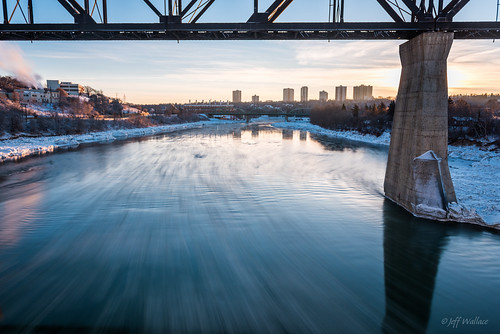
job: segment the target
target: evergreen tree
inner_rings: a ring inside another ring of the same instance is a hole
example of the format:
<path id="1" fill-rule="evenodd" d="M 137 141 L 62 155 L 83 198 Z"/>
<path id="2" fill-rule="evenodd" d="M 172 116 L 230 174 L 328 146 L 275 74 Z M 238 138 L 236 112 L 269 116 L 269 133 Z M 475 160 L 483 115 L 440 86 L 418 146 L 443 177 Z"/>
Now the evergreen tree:
<path id="1" fill-rule="evenodd" d="M 352 113 L 354 118 L 357 119 L 359 116 L 359 107 L 356 103 L 352 109 Z"/>

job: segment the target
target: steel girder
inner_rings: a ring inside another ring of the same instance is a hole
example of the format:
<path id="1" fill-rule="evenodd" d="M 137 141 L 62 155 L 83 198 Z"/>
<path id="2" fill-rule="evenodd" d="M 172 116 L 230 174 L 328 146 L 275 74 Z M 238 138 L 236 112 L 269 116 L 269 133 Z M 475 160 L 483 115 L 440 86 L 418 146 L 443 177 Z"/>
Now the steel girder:
<path id="1" fill-rule="evenodd" d="M 412 22 L 418 21 L 419 22 L 446 21 L 452 21 L 454 16 L 471 0 L 450 0 L 446 6 L 444 6 L 444 0 L 439 0 L 437 7 L 434 3 L 434 0 L 429 0 L 426 6 L 426 1 L 421 0 L 420 5 L 418 7 L 415 0 L 401 0 L 406 7 L 402 8 L 397 2 L 386 0 L 377 0 L 379 3 L 395 22 L 403 22 L 404 18 L 402 15 L 397 13 L 396 9 L 399 9 L 401 14 L 401 9 L 404 9 L 410 13 L 411 13 Z"/>
<path id="2" fill-rule="evenodd" d="M 175 23 L 165 24 L 161 23 L 143 24 L 9 24 L 7 30 L 4 26 L 0 28 L 0 40 L 169 40 L 353 40 L 410 39 L 423 32 L 440 31 L 455 32 L 455 39 L 500 39 L 500 22 L 429 22 L 387 23 L 367 22 L 365 23 L 220 23 Z"/>
<path id="3" fill-rule="evenodd" d="M 216 0 L 190 0 L 184 8 L 181 1 L 168 0 L 168 15 L 163 15 L 150 0 L 143 0 L 159 17 L 159 23 L 117 23 L 109 24 L 107 18 L 107 0 L 102 0 L 103 23 L 96 23 L 92 17 L 89 0 L 84 0 L 83 8 L 76 0 L 57 0 L 75 19 L 75 24 L 43 24 L 35 23 L 33 13 L 32 0 L 28 0 L 28 19 L 26 24 L 10 24 L 7 4 L 8 0 L 2 0 L 4 21 L 0 26 L 0 40 L 144 40 L 148 39 L 163 40 L 235 40 L 266 39 L 271 40 L 284 39 L 338 40 L 373 39 L 409 39 L 423 32 L 436 31 L 447 31 L 454 32 L 457 39 L 500 39 L 500 22 L 452 22 L 453 18 L 470 0 L 439 0 L 437 7 L 437 15 L 432 15 L 435 10 L 434 0 L 421 1 L 419 7 L 416 0 L 401 0 L 407 7 L 406 11 L 412 15 L 412 22 L 405 22 L 404 18 L 394 8 L 394 1 L 377 0 L 395 22 L 366 22 L 354 23 L 343 22 L 343 16 L 340 22 L 318 23 L 274 23 L 280 15 L 294 0 L 275 0 L 264 13 L 258 13 L 258 0 L 254 0 L 254 14 L 247 23 L 196 23 Z M 190 16 L 189 24 L 182 22 Z M 344 0 L 337 0 L 343 4 Z"/>

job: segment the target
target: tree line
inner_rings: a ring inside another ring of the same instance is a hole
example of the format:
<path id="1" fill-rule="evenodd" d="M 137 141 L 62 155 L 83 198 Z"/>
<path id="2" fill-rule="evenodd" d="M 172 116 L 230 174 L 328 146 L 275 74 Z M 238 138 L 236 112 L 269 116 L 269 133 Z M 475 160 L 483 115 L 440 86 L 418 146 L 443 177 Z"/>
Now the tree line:
<path id="1" fill-rule="evenodd" d="M 370 134 L 378 136 L 391 129 L 396 105 L 396 101 L 391 101 L 387 104 L 383 101 L 376 103 L 368 103 L 363 105 L 353 104 L 345 104 L 341 105 L 334 103 L 327 104 L 314 107 L 311 111 L 311 123 L 328 129 L 345 131 L 352 130 L 365 134 Z M 448 101 L 448 110 L 449 142 L 466 139 L 481 139 L 490 136 L 500 136 L 500 102 L 495 99 L 491 99 L 482 104 L 472 104 L 460 98 L 455 101 L 451 96 Z"/>
<path id="2" fill-rule="evenodd" d="M 314 107 L 311 111 L 310 122 L 328 129 L 345 131 L 352 130 L 365 134 L 370 134 L 379 136 L 387 130 L 391 128 L 395 107 L 395 102 L 391 101 L 388 105 L 383 102 L 377 103 L 360 105 L 356 104 L 344 104 L 340 105 L 336 103 L 331 103 Z"/>

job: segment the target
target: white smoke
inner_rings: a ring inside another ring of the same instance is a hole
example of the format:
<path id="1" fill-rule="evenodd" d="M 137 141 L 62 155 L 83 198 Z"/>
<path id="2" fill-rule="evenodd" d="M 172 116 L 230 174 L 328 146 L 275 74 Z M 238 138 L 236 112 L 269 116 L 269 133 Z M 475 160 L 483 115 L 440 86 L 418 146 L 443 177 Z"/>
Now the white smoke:
<path id="1" fill-rule="evenodd" d="M 6 42 L 0 42 L 0 69 L 5 70 L 8 74 L 12 75 L 25 84 L 31 87 L 36 88 L 43 88 L 40 82 L 41 78 L 39 75 L 34 74 L 31 67 L 24 58 L 23 53 L 19 46 L 15 44 Z"/>

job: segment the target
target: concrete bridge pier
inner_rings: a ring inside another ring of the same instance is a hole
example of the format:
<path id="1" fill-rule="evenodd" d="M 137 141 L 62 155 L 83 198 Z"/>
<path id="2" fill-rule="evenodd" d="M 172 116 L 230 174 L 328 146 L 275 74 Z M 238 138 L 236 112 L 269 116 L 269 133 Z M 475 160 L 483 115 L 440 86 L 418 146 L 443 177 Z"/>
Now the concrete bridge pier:
<path id="1" fill-rule="evenodd" d="M 447 59 L 454 39 L 454 33 L 432 32 L 422 34 L 400 46 L 400 55 L 402 66 L 402 71 L 395 112 L 384 186 L 385 196 L 405 208 L 416 216 L 433 219 L 447 220 L 448 203 L 457 201 L 448 165 L 448 115 Z"/>

